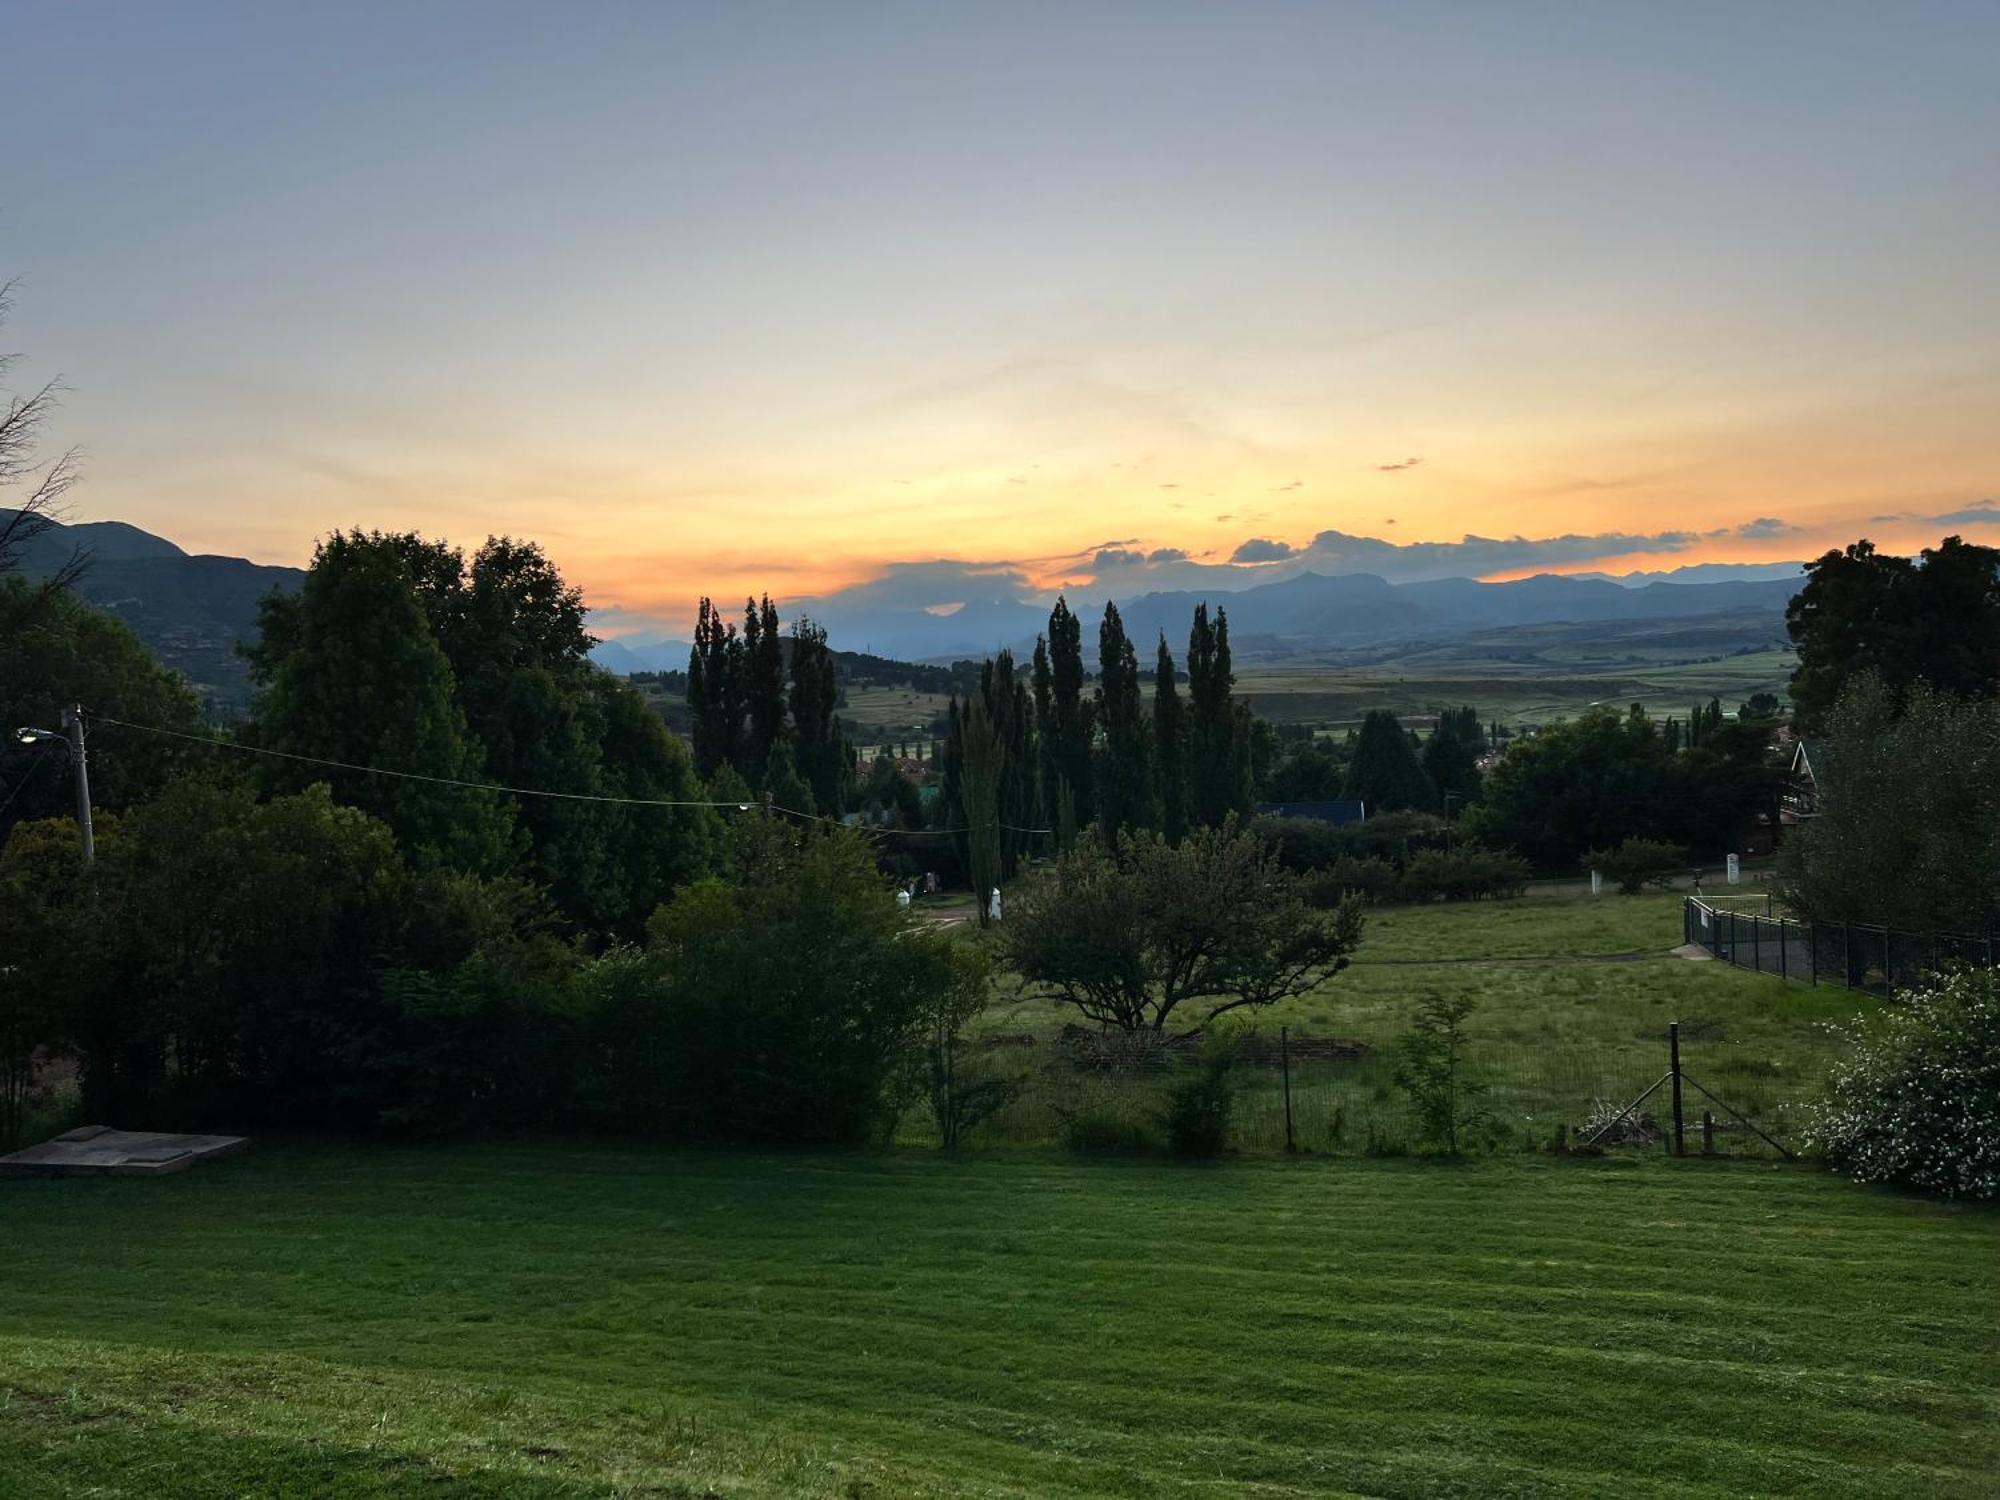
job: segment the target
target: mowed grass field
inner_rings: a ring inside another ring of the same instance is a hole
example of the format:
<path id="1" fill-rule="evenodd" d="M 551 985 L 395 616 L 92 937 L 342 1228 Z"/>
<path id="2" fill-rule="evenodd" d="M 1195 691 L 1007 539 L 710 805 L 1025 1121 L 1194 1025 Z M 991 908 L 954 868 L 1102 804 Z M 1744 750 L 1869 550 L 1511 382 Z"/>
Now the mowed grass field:
<path id="1" fill-rule="evenodd" d="M 175 1179 L 0 1182 L 0 1495 L 40 1497 L 1127 1496 L 1992 1495 L 2000 1491 L 2000 1216 L 1857 1187 L 1810 1169 L 1662 1161 L 1262 1162 L 1209 1166 L 924 1154 L 748 1155 L 573 1144 L 405 1149 L 273 1147 Z"/>

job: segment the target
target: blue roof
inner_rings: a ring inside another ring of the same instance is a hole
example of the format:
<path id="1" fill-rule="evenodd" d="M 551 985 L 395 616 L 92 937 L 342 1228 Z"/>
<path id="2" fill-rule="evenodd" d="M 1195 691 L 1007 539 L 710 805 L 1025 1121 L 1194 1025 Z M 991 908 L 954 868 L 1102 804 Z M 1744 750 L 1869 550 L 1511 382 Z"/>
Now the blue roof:
<path id="1" fill-rule="evenodd" d="M 1337 825 L 1362 822 L 1365 818 L 1365 803 L 1358 799 L 1339 799 L 1335 800 L 1262 803 L 1256 804 L 1255 810 L 1258 814 L 1287 818 L 1314 819 Z"/>

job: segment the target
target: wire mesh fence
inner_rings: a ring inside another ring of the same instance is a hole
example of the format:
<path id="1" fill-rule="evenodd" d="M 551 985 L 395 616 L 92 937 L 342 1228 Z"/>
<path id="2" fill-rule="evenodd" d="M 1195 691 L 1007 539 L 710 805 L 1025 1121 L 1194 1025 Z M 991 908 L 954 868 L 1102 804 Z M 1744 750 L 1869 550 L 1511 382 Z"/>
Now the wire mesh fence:
<path id="1" fill-rule="evenodd" d="M 1704 947 L 1717 958 L 1738 966 L 1809 984 L 1834 984 L 1878 994 L 1920 983 L 1926 974 L 1959 965 L 1992 966 L 1995 955 L 1994 936 L 1916 932 L 1867 924 L 1805 921 L 1778 915 L 1741 912 L 1690 896 L 1683 902 L 1684 942 Z"/>
<path id="2" fill-rule="evenodd" d="M 1628 1113 L 1626 1107 L 1669 1074 L 1673 1060 L 1665 1027 L 1645 1022 L 1618 1043 L 1470 1034 L 1459 1062 L 1464 1104 L 1482 1148 L 1539 1152 L 1577 1147 L 1671 1149 L 1672 1129 L 1664 1091 Z M 1201 1040 L 1168 1041 L 1152 1035 L 1100 1032 L 1072 1026 L 1055 1035 L 994 1035 L 970 1043 L 964 1060 L 971 1075 L 1008 1080 L 1012 1098 L 974 1137 L 987 1145 L 1058 1145 L 1086 1151 L 1161 1150 L 1171 1090 L 1201 1067 Z M 1232 1043 L 1229 1149 L 1248 1154 L 1400 1155 L 1428 1148 L 1409 1095 L 1398 1077 L 1398 1046 L 1273 1028 L 1240 1035 Z M 1705 1146 L 1718 1154 L 1768 1155 L 1797 1136 L 1805 1103 L 1818 1088 L 1819 1070 L 1803 1073 L 1730 1037 L 1710 1022 L 1682 1028 L 1683 1071 L 1714 1092 L 1714 1103 L 1688 1091 L 1684 1120 L 1686 1149 L 1703 1150 L 1703 1110 L 1715 1115 Z M 919 1144 L 932 1137 L 921 1107 L 908 1113 L 900 1137 Z"/>

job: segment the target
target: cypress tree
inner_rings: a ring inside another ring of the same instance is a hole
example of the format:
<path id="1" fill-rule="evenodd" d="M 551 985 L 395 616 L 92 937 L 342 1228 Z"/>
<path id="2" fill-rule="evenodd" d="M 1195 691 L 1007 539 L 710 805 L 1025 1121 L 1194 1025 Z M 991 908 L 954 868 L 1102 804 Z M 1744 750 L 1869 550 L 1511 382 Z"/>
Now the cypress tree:
<path id="1" fill-rule="evenodd" d="M 743 651 L 744 696 L 749 720 L 747 741 L 743 745 L 741 768 L 752 782 L 762 778 L 772 748 L 784 735 L 786 706 L 784 657 L 778 615 L 768 595 L 760 602 L 746 599 Z"/>
<path id="2" fill-rule="evenodd" d="M 1100 627 L 1100 683 L 1097 695 L 1097 717 L 1104 735 L 1098 780 L 1099 821 L 1108 841 L 1123 829 L 1151 827 L 1154 821 L 1150 736 L 1141 689 L 1135 650 L 1126 634 L 1115 603 L 1107 602 Z"/>
<path id="3" fill-rule="evenodd" d="M 1372 710 L 1364 717 L 1344 788 L 1345 797 L 1364 801 L 1370 814 L 1408 809 L 1436 811 L 1438 795 L 1394 713 L 1386 710 Z"/>
<path id="4" fill-rule="evenodd" d="M 1174 661 L 1163 632 L 1159 638 L 1156 661 L 1153 719 L 1155 767 L 1163 833 L 1170 844 L 1178 844 L 1187 831 L 1188 806 L 1186 725 L 1182 702 L 1177 687 Z"/>
<path id="5" fill-rule="evenodd" d="M 1188 650 L 1190 823 L 1201 826 L 1218 826 L 1232 813 L 1247 813 L 1250 802 L 1249 721 L 1247 707 L 1233 702 L 1233 674 L 1225 611 L 1218 609 L 1211 624 L 1205 602 L 1196 607 Z"/>
<path id="6" fill-rule="evenodd" d="M 837 674 L 824 629 L 804 618 L 795 622 L 791 663 L 790 701 L 797 771 L 811 789 L 818 812 L 837 816 L 844 806 L 843 786 L 848 760 L 837 717 L 838 691 Z M 767 631 L 776 627 L 774 614 L 764 622 Z"/>
<path id="7" fill-rule="evenodd" d="M 1059 782 L 1067 785 L 1078 824 L 1092 820 L 1096 806 L 1091 764 L 1093 736 L 1089 705 L 1083 697 L 1084 672 L 1081 654 L 1080 622 L 1067 606 L 1066 599 L 1059 596 L 1050 616 L 1048 638 L 1050 666 L 1050 712 L 1052 731 L 1051 755 Z"/>

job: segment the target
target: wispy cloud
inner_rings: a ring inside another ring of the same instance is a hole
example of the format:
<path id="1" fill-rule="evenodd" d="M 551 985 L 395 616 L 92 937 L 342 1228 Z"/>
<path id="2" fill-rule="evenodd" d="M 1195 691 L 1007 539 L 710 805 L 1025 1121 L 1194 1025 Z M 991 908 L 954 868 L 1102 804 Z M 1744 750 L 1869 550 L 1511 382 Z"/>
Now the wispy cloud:
<path id="1" fill-rule="evenodd" d="M 1946 525 L 1975 525 L 2000 524 L 2000 502 L 1988 497 L 1961 509 L 1931 516 L 1926 519 L 1935 524 Z"/>
<path id="2" fill-rule="evenodd" d="M 1380 464 L 1376 466 L 1378 472 L 1396 472 L 1415 467 L 1424 461 L 1419 457 L 1411 457 L 1402 461 Z"/>

